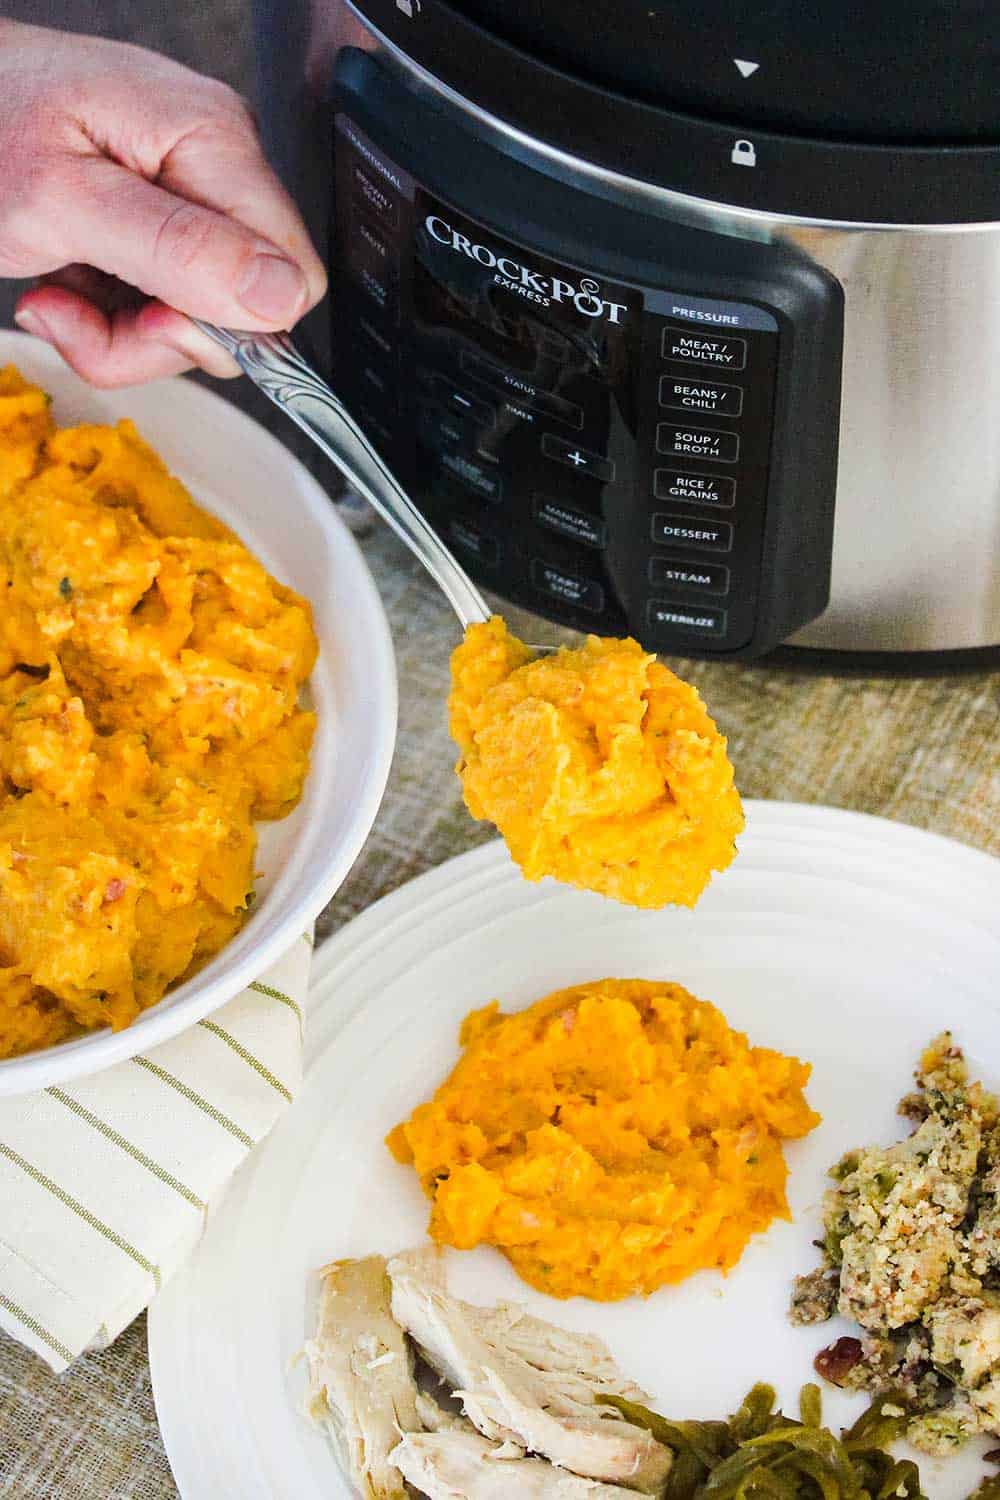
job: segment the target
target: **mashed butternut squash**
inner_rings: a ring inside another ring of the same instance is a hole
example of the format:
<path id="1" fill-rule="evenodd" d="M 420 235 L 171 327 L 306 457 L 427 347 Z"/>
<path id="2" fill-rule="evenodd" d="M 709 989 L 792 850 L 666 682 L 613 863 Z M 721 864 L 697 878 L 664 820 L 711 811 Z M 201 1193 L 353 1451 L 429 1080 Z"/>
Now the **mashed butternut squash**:
<path id="1" fill-rule="evenodd" d="M 433 1203 L 429 1232 L 436 1241 L 466 1250 L 484 1242 L 499 1247 L 529 1284 L 559 1298 L 581 1295 L 607 1301 L 653 1290 L 705 1268 L 728 1269 L 738 1260 L 751 1236 L 788 1213 L 782 1140 L 806 1135 L 820 1120 L 803 1097 L 810 1066 L 766 1048 L 752 1047 L 711 1004 L 698 1000 L 677 984 L 608 979 L 555 992 L 519 1013 L 503 1015 L 495 1003 L 468 1016 L 461 1029 L 462 1058 L 437 1092 L 390 1135 L 388 1143 L 398 1161 L 412 1163 Z"/>
<path id="2" fill-rule="evenodd" d="M 274 581 L 228 529 L 199 509 L 129 423 L 55 430 L 44 393 L 9 368 L 0 372 L 0 1058 L 54 1043 L 84 1028 L 121 1027 L 214 955 L 244 921 L 254 879 L 255 819 L 282 817 L 298 800 L 306 771 L 315 720 L 298 706 L 299 689 L 311 670 L 317 648 L 308 603 Z"/>
<path id="3" fill-rule="evenodd" d="M 494 823 L 506 840 L 512 856 L 530 881 L 548 875 L 637 906 L 657 908 L 672 902 L 693 907 L 712 875 L 730 864 L 744 819 L 725 745 L 698 694 L 632 640 L 588 638 L 582 648 L 536 657 L 497 618 L 471 627 L 452 658 L 451 733 L 461 751 L 457 769 L 471 816 Z"/>

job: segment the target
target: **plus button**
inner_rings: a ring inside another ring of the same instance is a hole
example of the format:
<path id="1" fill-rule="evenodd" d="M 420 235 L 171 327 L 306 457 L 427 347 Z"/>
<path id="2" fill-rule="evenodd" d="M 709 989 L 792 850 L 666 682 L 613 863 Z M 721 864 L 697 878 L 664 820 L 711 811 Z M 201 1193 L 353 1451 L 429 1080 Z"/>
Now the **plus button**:
<path id="1" fill-rule="evenodd" d="M 613 462 L 601 454 L 573 444 L 568 440 L 554 433 L 544 433 L 541 442 L 542 453 L 547 457 L 567 466 L 572 466 L 576 474 L 585 471 L 585 477 L 603 483 L 611 483 L 615 476 L 615 467 Z"/>

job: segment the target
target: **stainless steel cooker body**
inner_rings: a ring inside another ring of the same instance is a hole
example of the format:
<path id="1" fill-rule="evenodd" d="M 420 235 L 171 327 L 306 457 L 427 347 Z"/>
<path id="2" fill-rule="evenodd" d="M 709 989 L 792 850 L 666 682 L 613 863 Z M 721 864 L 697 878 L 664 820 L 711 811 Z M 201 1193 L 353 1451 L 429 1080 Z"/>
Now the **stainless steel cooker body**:
<path id="1" fill-rule="evenodd" d="M 348 46 L 370 52 L 410 90 L 491 146 L 538 170 L 665 219 L 747 240 L 790 243 L 838 278 L 845 296 L 842 402 L 830 604 L 823 614 L 792 638 L 791 645 L 844 653 L 974 653 L 986 653 L 1000 644 L 1000 223 L 906 225 L 837 221 L 716 202 L 613 170 L 533 134 L 436 77 L 344 0 L 315 0 L 300 73 L 309 81 L 293 107 L 299 128 L 308 133 L 339 48 Z M 318 230 L 323 229 L 315 153 L 287 146 L 286 171 L 313 173 L 300 181 Z M 677 146 L 664 138 L 667 159 Z"/>

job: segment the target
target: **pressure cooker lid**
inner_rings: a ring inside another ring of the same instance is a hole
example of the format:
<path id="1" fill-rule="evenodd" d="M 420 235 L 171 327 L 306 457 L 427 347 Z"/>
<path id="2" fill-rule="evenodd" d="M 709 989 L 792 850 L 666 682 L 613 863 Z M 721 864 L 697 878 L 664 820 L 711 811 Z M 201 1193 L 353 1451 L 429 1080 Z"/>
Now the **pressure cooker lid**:
<path id="1" fill-rule="evenodd" d="M 456 9 L 548 63 L 632 98 L 729 123 L 873 142 L 1000 143 L 1000 14 L 996 0 L 780 0 L 751 6 L 744 0 L 554 0 L 512 6 L 508 0 L 457 0 Z"/>
<path id="2" fill-rule="evenodd" d="M 593 168 L 736 209 L 814 221 L 957 227 L 1000 224 L 1000 32 L 998 0 L 767 0 L 753 8 L 743 0 L 546 0 L 349 0 L 396 51 L 471 103 L 483 115 Z"/>

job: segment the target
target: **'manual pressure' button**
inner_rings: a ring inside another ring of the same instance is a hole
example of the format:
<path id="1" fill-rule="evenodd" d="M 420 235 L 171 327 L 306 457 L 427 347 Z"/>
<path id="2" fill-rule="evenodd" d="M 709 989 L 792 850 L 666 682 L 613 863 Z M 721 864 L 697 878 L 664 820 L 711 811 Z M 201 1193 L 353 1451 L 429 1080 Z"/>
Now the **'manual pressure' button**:
<path id="1" fill-rule="evenodd" d="M 736 371 L 744 369 L 746 364 L 747 348 L 746 340 L 736 337 L 712 335 L 700 328 L 668 325 L 663 329 L 661 351 L 664 358 L 672 361 Z"/>
<path id="2" fill-rule="evenodd" d="M 735 462 L 739 453 L 740 438 L 735 432 L 703 428 L 696 425 L 678 425 L 660 422 L 657 427 L 657 448 L 660 453 L 702 458 L 725 462 Z"/>
<path id="3" fill-rule="evenodd" d="M 686 379 L 665 375 L 660 378 L 659 393 L 659 404 L 664 407 L 697 411 L 735 417 L 741 415 L 743 403 L 743 391 L 741 387 L 723 384 L 708 380 Z"/>
<path id="4" fill-rule="evenodd" d="M 647 618 L 650 628 L 670 628 L 703 635 L 721 636 L 725 634 L 727 623 L 727 614 L 726 610 L 692 605 L 687 605 L 654 599 L 649 601 L 647 607 Z"/>
<path id="5" fill-rule="evenodd" d="M 591 547 L 600 548 L 606 544 L 606 523 L 602 517 L 592 515 L 560 500 L 537 494 L 534 498 L 534 509 L 536 520 L 550 530 Z"/>
<path id="6" fill-rule="evenodd" d="M 655 543 L 718 552 L 731 551 L 733 539 L 733 526 L 727 522 L 699 521 L 657 513 L 653 518 L 651 528 L 652 539 Z"/>
<path id="7" fill-rule="evenodd" d="M 734 505 L 736 492 L 736 480 L 732 477 L 671 468 L 657 468 L 654 475 L 654 493 L 657 499 L 675 501 L 730 509 Z"/>

